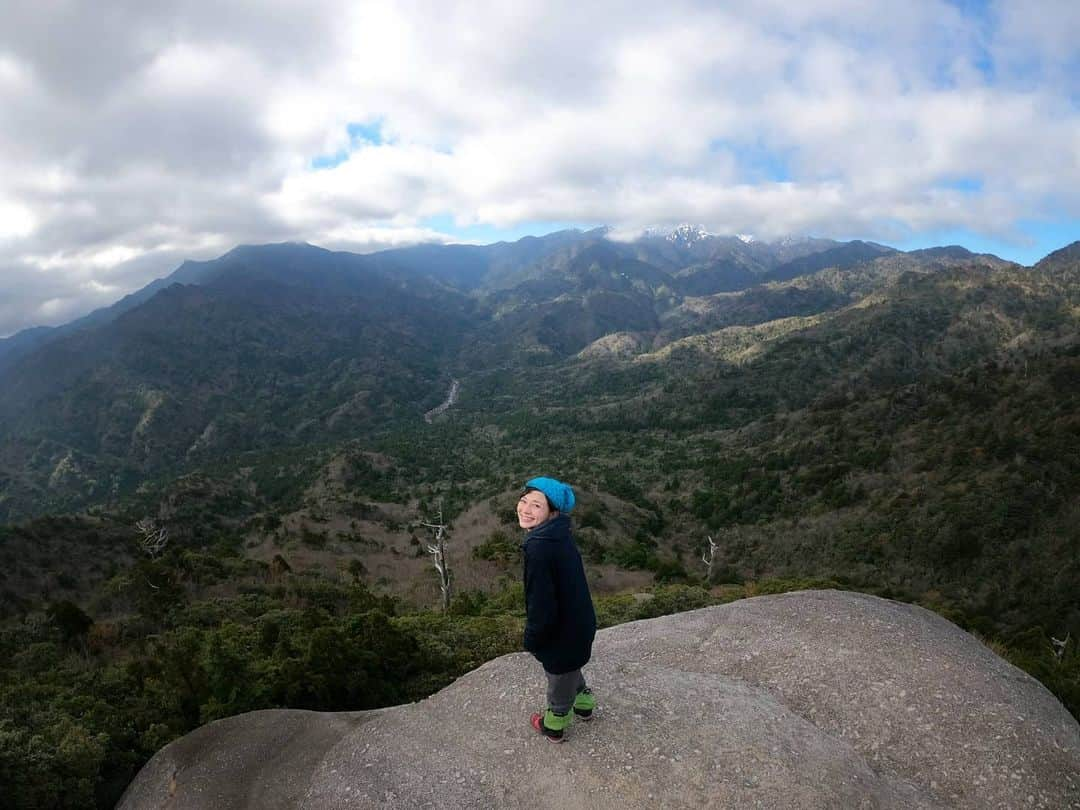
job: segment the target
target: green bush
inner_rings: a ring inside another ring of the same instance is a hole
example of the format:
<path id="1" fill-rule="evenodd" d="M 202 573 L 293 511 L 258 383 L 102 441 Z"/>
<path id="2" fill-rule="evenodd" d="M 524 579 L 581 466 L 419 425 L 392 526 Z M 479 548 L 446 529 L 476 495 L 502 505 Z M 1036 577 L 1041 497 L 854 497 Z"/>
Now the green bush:
<path id="1" fill-rule="evenodd" d="M 496 530 L 482 543 L 473 548 L 472 555 L 475 559 L 502 562 L 508 562 L 521 558 L 521 543 L 512 539 L 505 531 Z"/>

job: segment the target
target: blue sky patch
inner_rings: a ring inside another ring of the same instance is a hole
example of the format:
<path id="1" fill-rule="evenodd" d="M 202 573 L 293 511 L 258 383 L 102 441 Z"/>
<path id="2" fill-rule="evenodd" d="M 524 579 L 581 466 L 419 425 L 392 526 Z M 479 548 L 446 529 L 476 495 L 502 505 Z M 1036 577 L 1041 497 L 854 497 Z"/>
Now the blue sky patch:
<path id="1" fill-rule="evenodd" d="M 717 139 L 709 143 L 710 153 L 730 153 L 735 160 L 739 171 L 739 179 L 744 182 L 788 182 L 792 180 L 790 168 L 790 156 L 780 151 L 768 149 L 763 143 L 742 143 Z"/>
<path id="2" fill-rule="evenodd" d="M 351 142 L 354 147 L 364 144 L 377 146 L 382 145 L 385 141 L 382 129 L 383 123 L 382 119 L 376 119 L 372 121 L 364 123 L 351 123 L 347 125 L 347 132 Z"/>
<path id="3" fill-rule="evenodd" d="M 943 185 L 947 188 L 967 193 L 977 193 L 982 191 L 984 186 L 982 179 L 977 177 L 969 176 L 964 176 L 947 180 Z"/>
<path id="4" fill-rule="evenodd" d="M 383 132 L 383 120 L 379 118 L 368 122 L 361 123 L 357 122 L 349 123 L 346 128 L 349 139 L 349 147 L 339 150 L 333 154 L 316 156 L 311 160 L 310 167 L 314 170 L 320 170 L 331 169 L 345 162 L 354 151 L 370 146 L 380 146 L 387 142 Z"/>
<path id="5" fill-rule="evenodd" d="M 966 229 L 943 229 L 923 233 L 899 240 L 881 240 L 886 244 L 904 251 L 948 245 L 960 245 L 975 253 L 991 253 L 1003 259 L 1014 261 L 1026 266 L 1031 266 L 1049 254 L 1080 239 L 1080 220 L 1067 220 L 1045 221 L 1028 220 L 1017 223 L 1015 235 L 1010 237 L 992 237 Z"/>
<path id="6" fill-rule="evenodd" d="M 347 150 L 341 150 L 331 155 L 324 155 L 313 158 L 311 162 L 311 168 L 315 170 L 321 170 L 334 168 L 348 159 L 349 153 Z"/>

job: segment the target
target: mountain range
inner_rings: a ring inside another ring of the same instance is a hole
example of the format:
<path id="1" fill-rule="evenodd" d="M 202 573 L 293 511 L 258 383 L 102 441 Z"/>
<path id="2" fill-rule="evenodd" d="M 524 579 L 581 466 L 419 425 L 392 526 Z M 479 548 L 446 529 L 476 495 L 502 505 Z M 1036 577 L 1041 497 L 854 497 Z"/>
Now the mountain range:
<path id="1" fill-rule="evenodd" d="M 254 544 L 315 514 L 351 519 L 382 504 L 442 505 L 450 517 L 513 488 L 522 475 L 557 470 L 602 498 L 580 540 L 596 563 L 676 575 L 695 559 L 708 532 L 726 536 L 717 568 L 728 576 L 823 574 L 925 594 L 942 587 L 966 609 L 1006 621 L 1011 612 L 1080 630 L 1075 492 L 1080 481 L 1080 242 L 1028 268 L 953 246 L 905 253 L 872 243 L 793 238 L 772 243 L 682 229 L 619 243 L 602 230 L 562 232 L 487 246 L 427 245 L 358 256 L 297 243 L 239 247 L 212 262 L 186 262 L 174 274 L 81 321 L 0 341 L 0 523 L 90 509 L 100 515 L 177 514 L 177 502 L 205 500 L 189 514 L 228 516 L 231 536 Z M 455 380 L 455 402 L 429 424 L 423 416 L 444 401 Z M 214 536 L 189 524 L 173 531 Z"/>
<path id="2" fill-rule="evenodd" d="M 338 439 L 415 418 L 438 402 L 449 377 L 513 364 L 562 362 L 605 336 L 632 333 L 644 348 L 715 328 L 815 314 L 851 302 L 854 267 L 867 279 L 860 294 L 889 276 L 889 259 L 920 271 L 979 262 L 993 268 L 1007 265 L 993 256 L 976 257 L 959 247 L 908 255 L 871 243 L 788 238 L 774 243 L 713 236 L 687 227 L 625 243 L 608 240 L 605 230 L 562 232 L 487 246 L 426 245 L 366 255 L 330 252 L 303 243 L 240 247 L 211 262 L 185 262 L 175 273 L 62 328 L 28 330 L 0 343 L 0 520 L 83 506 L 132 488 L 145 476 L 186 470 L 234 450 Z M 828 269 L 845 277 L 833 283 L 784 284 Z"/>
<path id="3" fill-rule="evenodd" d="M 161 746 L 206 722 L 271 706 L 342 712 L 417 701 L 492 657 L 519 649 L 524 609 L 514 502 L 531 475 L 556 475 L 575 486 L 574 532 L 603 625 L 764 594 L 807 589 L 858 590 L 931 608 L 979 636 L 968 648 L 988 661 L 983 643 L 1036 677 L 1078 717 L 1080 710 L 1080 241 L 1027 268 L 953 245 L 907 253 L 869 242 L 715 236 L 689 226 L 619 242 L 604 230 L 568 231 L 487 246 L 426 245 L 359 256 L 298 243 L 239 247 L 212 261 L 190 262 L 115 304 L 63 327 L 30 330 L 0 342 L 0 793 L 25 807 L 114 806 L 136 770 Z M 444 614 L 426 540 L 430 523 L 442 524 L 454 600 Z M 747 644 L 769 646 L 771 633 L 749 633 Z M 881 683 L 857 681 L 879 697 Z"/>

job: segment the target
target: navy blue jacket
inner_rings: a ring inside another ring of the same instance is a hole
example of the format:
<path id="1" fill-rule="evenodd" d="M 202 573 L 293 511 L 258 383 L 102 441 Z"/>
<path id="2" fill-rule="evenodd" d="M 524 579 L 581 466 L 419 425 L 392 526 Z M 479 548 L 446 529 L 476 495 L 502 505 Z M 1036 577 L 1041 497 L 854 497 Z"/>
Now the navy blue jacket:
<path id="1" fill-rule="evenodd" d="M 561 674 L 580 668 L 589 660 L 596 629 L 596 618 L 580 554 L 572 538 L 569 517 L 562 514 L 536 527 L 527 535 L 523 547 L 524 586 L 526 605 L 526 624 L 524 634 L 524 647 L 539 660 L 548 673 Z"/>

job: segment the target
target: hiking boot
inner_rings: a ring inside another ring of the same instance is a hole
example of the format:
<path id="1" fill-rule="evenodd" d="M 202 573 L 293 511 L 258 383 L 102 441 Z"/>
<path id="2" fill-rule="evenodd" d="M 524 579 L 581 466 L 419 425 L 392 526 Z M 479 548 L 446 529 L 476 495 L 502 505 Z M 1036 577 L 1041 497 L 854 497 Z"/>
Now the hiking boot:
<path id="1" fill-rule="evenodd" d="M 573 718 L 569 712 L 565 714 L 558 714 L 548 709 L 543 714 L 535 713 L 531 716 L 531 724 L 533 728 L 545 736 L 550 742 L 557 743 L 563 742 L 563 732 L 570 724 Z"/>
<path id="2" fill-rule="evenodd" d="M 596 707 L 596 701 L 589 688 L 586 688 L 577 693 L 573 706 L 574 714 L 583 721 L 588 721 L 592 719 L 593 712 Z"/>

